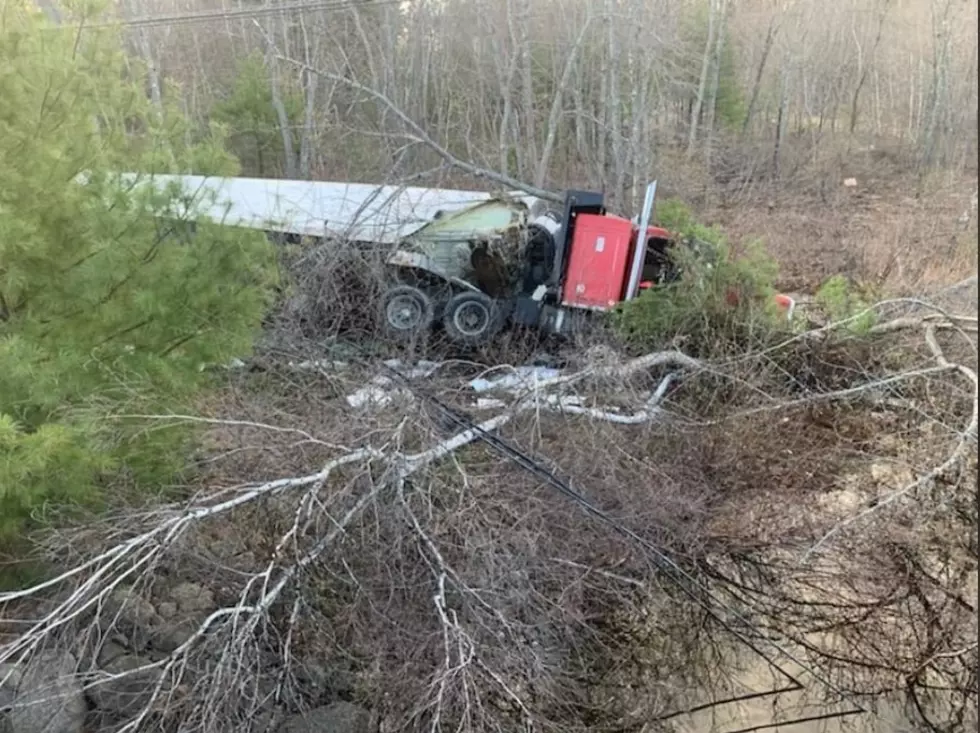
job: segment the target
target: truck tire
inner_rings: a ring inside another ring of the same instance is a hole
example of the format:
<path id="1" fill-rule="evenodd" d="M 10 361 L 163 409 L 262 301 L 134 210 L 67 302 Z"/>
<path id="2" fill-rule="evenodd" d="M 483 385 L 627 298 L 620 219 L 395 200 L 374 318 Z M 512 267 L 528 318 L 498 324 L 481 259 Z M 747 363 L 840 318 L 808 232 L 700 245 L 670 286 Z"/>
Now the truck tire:
<path id="1" fill-rule="evenodd" d="M 452 297 L 447 303 L 443 312 L 443 327 L 449 339 L 456 344 L 473 347 L 487 343 L 504 327 L 507 314 L 503 305 L 486 294 L 478 291 L 463 291 Z"/>
<path id="2" fill-rule="evenodd" d="M 435 309 L 431 298 L 422 290 L 410 285 L 394 285 L 386 290 L 382 298 L 381 309 L 381 321 L 383 330 L 387 337 L 402 343 L 414 340 L 425 334 L 432 326 L 435 319 Z"/>

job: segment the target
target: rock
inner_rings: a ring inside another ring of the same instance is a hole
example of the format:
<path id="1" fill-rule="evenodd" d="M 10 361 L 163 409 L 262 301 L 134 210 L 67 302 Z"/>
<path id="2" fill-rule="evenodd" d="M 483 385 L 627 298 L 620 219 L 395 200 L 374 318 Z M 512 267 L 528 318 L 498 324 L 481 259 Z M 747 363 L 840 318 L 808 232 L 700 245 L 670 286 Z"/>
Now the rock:
<path id="1" fill-rule="evenodd" d="M 277 733 L 278 729 L 277 722 L 283 718 L 283 713 L 277 709 L 266 709 L 255 714 L 252 719 L 251 733 Z"/>
<path id="2" fill-rule="evenodd" d="M 377 727 L 372 723 L 370 713 L 360 706 L 347 702 L 339 702 L 314 709 L 304 714 L 295 715 L 288 717 L 279 728 L 277 733 L 376 733 Z"/>
<path id="3" fill-rule="evenodd" d="M 107 606 L 114 616 L 118 616 L 118 620 L 137 626 L 146 626 L 159 622 L 159 616 L 153 604 L 131 589 L 127 588 L 119 588 L 111 595 Z"/>
<path id="4" fill-rule="evenodd" d="M 192 621 L 185 621 L 178 623 L 171 623 L 156 629 L 150 643 L 153 649 L 169 654 L 187 642 L 199 628 L 199 624 Z"/>
<path id="5" fill-rule="evenodd" d="M 153 604 L 129 588 L 119 588 L 107 600 L 105 609 L 99 619 L 102 630 L 108 633 L 116 630 L 125 637 L 129 645 L 135 648 L 140 648 L 149 636 L 153 627 L 163 622 Z"/>
<path id="6" fill-rule="evenodd" d="M 0 687 L 0 708 L 12 708 L 5 714 L 0 714 L 0 729 L 7 733 L 82 733 L 87 710 L 83 689 L 76 677 L 76 660 L 68 653 L 46 652 L 38 655 L 26 665 L 0 664 L 0 682 L 6 680 Z"/>
<path id="7" fill-rule="evenodd" d="M 98 654 L 98 665 L 103 668 L 110 663 L 116 658 L 128 653 L 127 649 L 122 645 L 114 641 L 107 641 L 102 644 Z"/>
<path id="8" fill-rule="evenodd" d="M 184 582 L 173 588 L 170 593 L 170 598 L 175 601 L 180 611 L 186 613 L 194 613 L 214 610 L 216 606 L 213 594 L 210 590 L 200 585 L 189 582 Z"/>
<path id="9" fill-rule="evenodd" d="M 356 686 L 356 675 L 343 661 L 335 659 L 322 663 L 312 659 L 308 659 L 295 666 L 295 675 L 298 681 L 302 682 L 309 690 L 309 694 L 316 696 L 329 694 L 331 699 L 344 698 L 352 694 Z"/>
<path id="10" fill-rule="evenodd" d="M 821 508 L 835 517 L 840 518 L 852 515 L 858 511 L 862 504 L 862 497 L 860 493 L 853 489 L 842 489 L 821 494 L 818 498 L 818 502 Z"/>
<path id="11" fill-rule="evenodd" d="M 870 470 L 872 479 L 877 483 L 891 489 L 898 489 L 908 485 L 914 481 L 914 477 L 911 470 L 906 466 L 883 462 L 876 462 L 871 465 Z"/>
<path id="12" fill-rule="evenodd" d="M 131 717 L 139 713 L 148 702 L 160 677 L 160 670 L 156 668 L 134 672 L 139 668 L 152 663 L 148 658 L 131 654 L 124 654 L 114 658 L 102 667 L 102 671 L 110 675 L 124 675 L 110 678 L 106 675 L 89 688 L 88 693 L 93 706 L 106 713 L 123 718 Z"/>

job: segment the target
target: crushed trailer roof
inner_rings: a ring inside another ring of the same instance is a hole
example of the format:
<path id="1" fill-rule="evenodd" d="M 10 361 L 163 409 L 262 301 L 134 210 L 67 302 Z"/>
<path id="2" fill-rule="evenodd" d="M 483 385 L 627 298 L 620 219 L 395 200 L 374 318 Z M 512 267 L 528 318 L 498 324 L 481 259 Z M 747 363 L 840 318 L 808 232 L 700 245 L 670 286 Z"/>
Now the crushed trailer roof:
<path id="1" fill-rule="evenodd" d="M 438 213 L 458 210 L 494 198 L 495 194 L 475 191 L 356 183 L 203 176 L 124 173 L 122 177 L 128 183 L 137 185 L 144 181 L 160 188 L 179 182 L 185 191 L 193 196 L 193 205 L 210 218 L 231 225 L 309 236 L 328 237 L 383 244 L 394 244 L 432 221 Z M 537 199 L 520 192 L 508 192 L 506 196 L 521 199 L 530 207 Z"/>

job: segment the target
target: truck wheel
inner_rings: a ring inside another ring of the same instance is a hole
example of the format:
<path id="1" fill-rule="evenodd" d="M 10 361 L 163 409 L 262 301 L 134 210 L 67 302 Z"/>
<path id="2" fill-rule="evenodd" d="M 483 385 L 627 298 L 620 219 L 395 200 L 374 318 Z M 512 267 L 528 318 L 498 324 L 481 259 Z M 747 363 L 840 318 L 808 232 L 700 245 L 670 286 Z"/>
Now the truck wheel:
<path id="1" fill-rule="evenodd" d="M 434 306 L 430 297 L 420 289 L 409 285 L 396 285 L 388 289 L 383 295 L 381 311 L 384 330 L 388 336 L 402 342 L 409 341 L 420 336 L 430 329 L 434 321 Z"/>
<path id="2" fill-rule="evenodd" d="M 474 346 L 489 342 L 502 328 L 506 319 L 506 313 L 502 305 L 483 292 L 473 291 L 464 291 L 455 295 L 447 302 L 443 314 L 443 326 L 450 340 L 461 345 Z"/>

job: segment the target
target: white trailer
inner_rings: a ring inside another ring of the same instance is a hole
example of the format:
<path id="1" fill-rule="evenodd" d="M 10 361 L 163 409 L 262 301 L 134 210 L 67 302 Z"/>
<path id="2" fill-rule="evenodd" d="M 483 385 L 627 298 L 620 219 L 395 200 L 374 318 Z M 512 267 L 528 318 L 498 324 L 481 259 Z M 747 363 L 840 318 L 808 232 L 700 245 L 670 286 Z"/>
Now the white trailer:
<path id="1" fill-rule="evenodd" d="M 151 185 L 161 189 L 177 184 L 188 198 L 185 211 L 177 211 L 176 215 L 203 214 L 217 222 L 293 236 L 343 240 L 393 246 L 444 214 L 453 213 L 496 197 L 493 193 L 465 190 L 340 182 L 265 179 L 255 178 L 123 173 L 120 178 L 129 186 Z M 504 197 L 520 199 L 530 207 L 537 200 L 519 192 L 508 192 Z"/>

